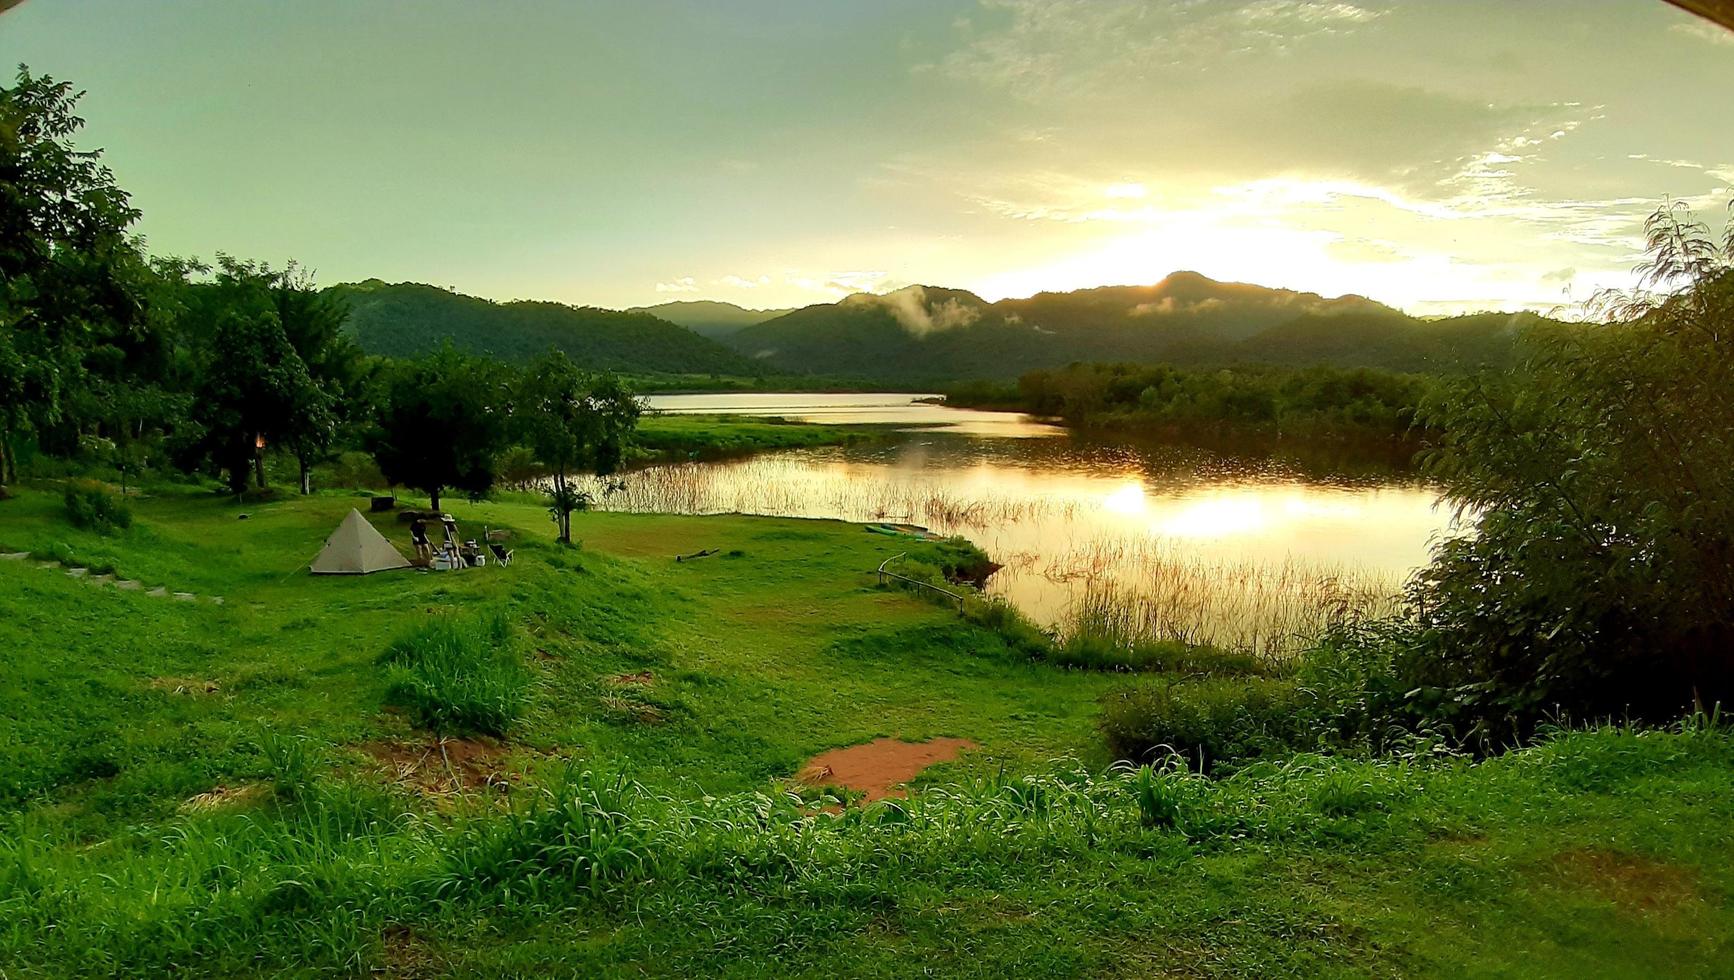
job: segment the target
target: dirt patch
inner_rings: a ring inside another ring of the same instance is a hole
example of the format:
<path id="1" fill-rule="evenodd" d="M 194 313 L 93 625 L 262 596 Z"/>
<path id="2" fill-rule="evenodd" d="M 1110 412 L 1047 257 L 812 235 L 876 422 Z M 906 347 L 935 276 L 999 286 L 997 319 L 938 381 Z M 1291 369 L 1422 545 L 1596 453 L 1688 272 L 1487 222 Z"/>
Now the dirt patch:
<path id="1" fill-rule="evenodd" d="M 661 707 L 646 702 L 628 692 L 628 696 L 603 696 L 600 701 L 605 718 L 616 723 L 630 723 L 656 725 L 665 721 L 665 713 Z"/>
<path id="2" fill-rule="evenodd" d="M 362 744 L 359 748 L 382 766 L 392 780 L 429 794 L 441 794 L 480 789 L 507 790 L 522 775 L 508 769 L 503 762 L 508 748 L 497 742 L 481 739 L 445 738 L 414 742 L 381 740 Z"/>
<path id="3" fill-rule="evenodd" d="M 608 679 L 608 683 L 617 686 L 646 686 L 655 682 L 654 672 L 649 671 L 635 673 L 616 675 Z"/>
<path id="4" fill-rule="evenodd" d="M 180 677 L 154 677 L 147 682 L 149 688 L 177 695 L 212 695 L 220 692 L 220 685 L 214 680 Z"/>
<path id="5" fill-rule="evenodd" d="M 1569 885 L 1600 894 L 1623 910 L 1643 912 L 1675 910 L 1700 898 L 1695 875 L 1691 870 L 1641 857 L 1597 849 L 1582 849 L 1560 853 L 1553 860 L 1553 870 Z"/>
<path id="6" fill-rule="evenodd" d="M 406 925 L 389 925 L 382 932 L 383 969 L 386 976 L 400 978 L 417 978 L 435 976 L 437 965 L 418 936 Z"/>
<path id="7" fill-rule="evenodd" d="M 976 743 L 961 738 L 938 738 L 919 743 L 880 737 L 868 743 L 831 750 L 813 757 L 797 776 L 798 781 L 812 785 L 832 785 L 862 793 L 866 802 L 906 794 L 904 785 L 930 766 L 956 758 L 963 750 L 977 748 Z"/>
<path id="8" fill-rule="evenodd" d="M 183 813 L 207 812 L 251 804 L 264 798 L 269 788 L 263 783 L 249 783 L 231 787 L 219 785 L 208 791 L 191 797 L 184 801 L 178 809 Z"/>

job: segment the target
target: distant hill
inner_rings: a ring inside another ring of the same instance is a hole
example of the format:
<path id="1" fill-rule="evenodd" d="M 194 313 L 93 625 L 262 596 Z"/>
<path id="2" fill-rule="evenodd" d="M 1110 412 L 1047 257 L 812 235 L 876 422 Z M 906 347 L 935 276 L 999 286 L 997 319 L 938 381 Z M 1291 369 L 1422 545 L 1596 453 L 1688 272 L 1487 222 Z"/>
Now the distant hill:
<path id="1" fill-rule="evenodd" d="M 417 283 L 388 284 L 375 279 L 330 287 L 330 291 L 347 299 L 351 313 L 346 328 L 366 353 L 409 358 L 429 352 L 448 340 L 460 350 L 522 363 L 556 346 L 583 367 L 638 373 L 751 375 L 762 373 L 762 366 L 682 327 L 651 315 L 535 301 L 495 302 Z"/>
<path id="2" fill-rule="evenodd" d="M 648 314 L 687 328 L 704 336 L 718 338 L 732 334 L 746 327 L 793 312 L 788 309 L 750 309 L 726 302 L 707 300 L 692 301 L 674 301 L 653 306 L 633 308 L 626 312 Z"/>
<path id="3" fill-rule="evenodd" d="M 1496 313 L 1425 322 L 1361 296 L 1328 298 L 1312 293 L 1217 281 L 1196 273 L 1178 272 L 1153 285 L 1103 287 L 989 303 L 967 291 L 916 285 L 884 295 L 856 294 L 835 303 L 814 305 L 732 332 L 722 340 L 744 355 L 780 371 L 866 377 L 905 384 L 1014 377 L 1026 371 L 1082 361 L 1161 361 L 1192 365 L 1247 363 L 1324 364 L 1415 370 L 1450 370 L 1510 360 L 1516 317 Z"/>

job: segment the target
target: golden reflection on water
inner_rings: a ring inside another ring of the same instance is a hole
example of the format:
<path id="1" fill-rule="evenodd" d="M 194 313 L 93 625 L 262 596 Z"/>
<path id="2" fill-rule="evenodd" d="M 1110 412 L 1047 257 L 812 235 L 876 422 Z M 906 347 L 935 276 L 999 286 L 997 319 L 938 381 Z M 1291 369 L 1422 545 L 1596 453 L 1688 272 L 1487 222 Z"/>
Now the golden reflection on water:
<path id="1" fill-rule="evenodd" d="M 1282 460 L 1257 452 L 1090 440 L 1020 414 L 964 411 L 919 402 L 911 395 L 752 394 L 663 396 L 652 401 L 664 411 L 770 415 L 824 422 L 877 422 L 905 426 L 907 433 L 885 442 L 652 467 L 628 475 L 624 490 L 598 499 L 605 509 L 684 513 L 737 513 L 912 523 L 968 537 L 1004 566 L 987 585 L 1041 624 L 1062 627 L 1107 608 L 1141 633 L 1278 653 L 1318 624 L 1326 609 L 1390 610 L 1406 576 L 1426 561 L 1432 541 L 1454 529 L 1449 511 L 1436 505 L 1434 490 L 1350 452 L 1322 458 Z"/>

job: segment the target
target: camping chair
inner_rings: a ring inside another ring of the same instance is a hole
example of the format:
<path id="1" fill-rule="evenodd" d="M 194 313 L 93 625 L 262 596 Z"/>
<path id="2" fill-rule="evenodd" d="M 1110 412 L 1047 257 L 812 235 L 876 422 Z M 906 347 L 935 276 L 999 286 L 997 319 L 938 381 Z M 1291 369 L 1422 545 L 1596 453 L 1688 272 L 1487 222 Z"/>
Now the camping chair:
<path id="1" fill-rule="evenodd" d="M 513 552 L 499 543 L 489 542 L 488 547 L 493 554 L 498 565 L 502 567 L 509 565 L 512 557 Z"/>

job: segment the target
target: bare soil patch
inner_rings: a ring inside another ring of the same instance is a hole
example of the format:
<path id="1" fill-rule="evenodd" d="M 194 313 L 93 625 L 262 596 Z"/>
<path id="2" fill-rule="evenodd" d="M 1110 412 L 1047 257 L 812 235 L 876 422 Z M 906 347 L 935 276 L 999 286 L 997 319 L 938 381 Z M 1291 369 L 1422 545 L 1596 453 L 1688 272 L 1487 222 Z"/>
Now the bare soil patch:
<path id="1" fill-rule="evenodd" d="M 1641 857 L 1597 849 L 1580 849 L 1561 853 L 1553 859 L 1554 870 L 1570 885 L 1596 892 L 1624 910 L 1641 912 L 1674 910 L 1699 899 L 1700 895 L 1694 874 L 1690 870 Z"/>
<path id="2" fill-rule="evenodd" d="M 963 750 L 977 748 L 976 743 L 962 738 L 938 738 L 918 743 L 889 738 L 880 738 L 864 744 L 830 750 L 813 757 L 797 776 L 798 781 L 811 785 L 831 785 L 862 793 L 866 803 L 892 796 L 907 796 L 904 785 L 930 766 L 955 759 Z"/>
<path id="3" fill-rule="evenodd" d="M 609 683 L 616 686 L 643 686 L 652 684 L 655 680 L 654 672 L 649 671 L 617 675 L 609 678 Z"/>
<path id="4" fill-rule="evenodd" d="M 458 738 L 430 739 L 415 742 L 384 740 L 366 743 L 358 747 L 383 767 L 394 781 L 432 795 L 482 789 L 506 790 L 522 775 L 509 769 L 504 762 L 508 747 L 492 740 Z"/>

